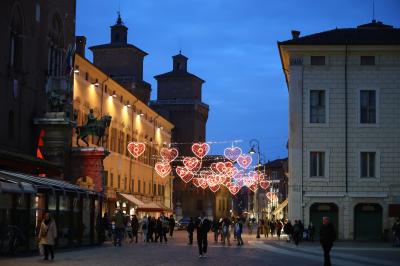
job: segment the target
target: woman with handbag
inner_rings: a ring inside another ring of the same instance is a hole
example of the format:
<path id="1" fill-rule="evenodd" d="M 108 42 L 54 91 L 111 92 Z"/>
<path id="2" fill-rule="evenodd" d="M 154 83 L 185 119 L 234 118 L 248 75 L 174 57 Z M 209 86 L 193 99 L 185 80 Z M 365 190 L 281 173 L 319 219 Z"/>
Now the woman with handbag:
<path id="1" fill-rule="evenodd" d="M 57 231 L 56 224 L 50 213 L 46 213 L 44 219 L 41 224 L 39 234 L 39 245 L 43 245 L 44 255 L 44 260 L 48 260 L 49 252 L 51 256 L 51 260 L 55 259 L 54 258 L 54 251 L 53 247 L 55 243 L 55 238 L 57 238 Z"/>

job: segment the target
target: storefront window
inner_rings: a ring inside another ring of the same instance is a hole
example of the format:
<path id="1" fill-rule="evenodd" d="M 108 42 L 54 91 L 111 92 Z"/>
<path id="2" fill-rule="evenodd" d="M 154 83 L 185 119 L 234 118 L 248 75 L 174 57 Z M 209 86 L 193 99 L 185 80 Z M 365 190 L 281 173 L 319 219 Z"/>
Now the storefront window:
<path id="1" fill-rule="evenodd" d="M 59 208 L 57 225 L 58 231 L 58 246 L 63 247 L 63 246 L 67 246 L 69 244 L 70 228 L 71 218 L 71 214 L 70 197 L 66 195 L 63 195 L 59 197 Z"/>
<path id="2" fill-rule="evenodd" d="M 83 200 L 82 219 L 82 228 L 83 234 L 82 243 L 85 244 L 89 244 L 90 242 L 90 216 L 91 212 L 90 203 L 91 203 L 90 199 L 84 198 Z"/>
<path id="3" fill-rule="evenodd" d="M 82 229 L 81 231 L 82 225 L 81 206 L 81 199 L 76 197 L 74 197 L 73 200 L 73 215 L 72 220 L 73 218 L 72 235 L 72 241 L 74 245 L 77 245 L 81 243 L 82 237 Z"/>

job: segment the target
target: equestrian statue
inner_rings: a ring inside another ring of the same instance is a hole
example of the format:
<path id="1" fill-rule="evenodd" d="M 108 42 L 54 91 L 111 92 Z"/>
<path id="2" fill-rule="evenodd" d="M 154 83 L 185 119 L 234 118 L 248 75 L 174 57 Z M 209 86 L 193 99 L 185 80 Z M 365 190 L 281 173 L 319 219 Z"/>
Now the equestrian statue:
<path id="1" fill-rule="evenodd" d="M 96 145 L 99 146 L 100 142 L 105 135 L 106 130 L 110 125 L 112 118 L 111 116 L 107 115 L 105 115 L 99 119 L 98 119 L 94 116 L 93 109 L 90 109 L 90 111 L 88 115 L 88 119 L 86 124 L 81 126 L 77 126 L 76 129 L 77 138 L 76 143 L 79 148 L 79 142 L 80 138 L 88 147 L 90 143 L 88 143 L 86 138 L 90 135 L 95 136 L 99 137 L 98 138 Z M 108 138 L 108 135 L 105 137 Z M 101 146 L 103 143 L 102 141 Z"/>

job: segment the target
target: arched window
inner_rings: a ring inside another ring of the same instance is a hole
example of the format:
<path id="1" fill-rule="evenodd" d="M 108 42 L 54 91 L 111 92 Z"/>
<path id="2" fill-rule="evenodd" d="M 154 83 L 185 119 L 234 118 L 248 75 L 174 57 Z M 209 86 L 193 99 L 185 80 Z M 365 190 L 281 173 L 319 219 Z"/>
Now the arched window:
<path id="1" fill-rule="evenodd" d="M 63 75 L 63 64 L 65 56 L 64 45 L 64 34 L 62 22 L 60 17 L 56 14 L 53 18 L 51 24 L 49 35 L 50 40 L 48 54 L 48 76 L 59 76 Z"/>
<path id="2" fill-rule="evenodd" d="M 12 17 L 10 25 L 10 38 L 9 42 L 10 46 L 9 51 L 9 63 L 10 67 L 17 71 L 22 69 L 22 55 L 23 45 L 22 41 L 23 29 L 23 19 L 22 12 L 19 6 L 17 4 L 12 11 Z"/>

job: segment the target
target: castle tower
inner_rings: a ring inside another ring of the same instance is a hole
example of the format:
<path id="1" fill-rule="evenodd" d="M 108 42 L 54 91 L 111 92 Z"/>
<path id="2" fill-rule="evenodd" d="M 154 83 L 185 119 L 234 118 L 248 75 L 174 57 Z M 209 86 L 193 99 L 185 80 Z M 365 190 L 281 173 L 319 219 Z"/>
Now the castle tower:
<path id="1" fill-rule="evenodd" d="M 198 142 L 205 142 L 206 138 L 206 125 L 208 117 L 209 106 L 202 102 L 202 86 L 205 81 L 195 75 L 188 72 L 187 67 L 188 58 L 180 53 L 172 57 L 173 61 L 172 71 L 155 76 L 157 83 L 157 101 L 150 101 L 150 106 L 168 120 L 175 125 L 172 134 L 171 143 L 178 143 L 180 155 L 187 156 L 193 156 L 191 149 L 191 143 Z M 206 211 L 210 202 L 214 202 L 212 193 L 203 191 L 199 194 L 194 195 L 186 185 L 182 182 L 180 178 L 175 178 L 173 186 L 174 194 L 174 206 L 182 205 L 182 216 L 196 216 L 202 211 Z"/>
<path id="2" fill-rule="evenodd" d="M 124 24 L 119 13 L 115 25 L 111 26 L 111 42 L 107 44 L 96 45 L 89 48 L 93 53 L 93 63 L 128 90 L 129 90 L 142 101 L 147 104 L 150 101 L 151 85 L 143 80 L 143 61 L 147 53 L 135 46 L 127 42 L 128 29 Z"/>

